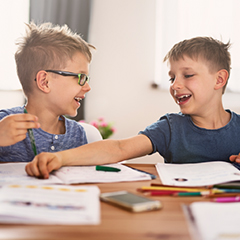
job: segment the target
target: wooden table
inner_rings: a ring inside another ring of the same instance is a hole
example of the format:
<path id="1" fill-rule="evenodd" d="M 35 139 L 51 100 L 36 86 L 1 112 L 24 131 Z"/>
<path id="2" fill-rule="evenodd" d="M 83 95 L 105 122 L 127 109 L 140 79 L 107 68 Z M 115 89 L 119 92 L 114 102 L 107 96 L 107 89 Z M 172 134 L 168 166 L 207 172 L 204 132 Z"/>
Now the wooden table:
<path id="1" fill-rule="evenodd" d="M 85 239 L 90 240 L 94 239 L 101 240 L 158 240 L 191 240 L 187 224 L 182 208 L 182 204 L 189 204 L 194 201 L 201 201 L 202 197 L 165 197 L 151 197 L 162 201 L 163 208 L 160 210 L 150 212 L 132 213 L 104 202 L 101 202 L 101 224 L 94 226 L 81 225 L 77 226 L 37 225 L 20 225 L 0 224 L 0 239 L 33 240 L 74 240 Z M 151 183 L 160 183 L 158 176 L 157 179 L 149 181 L 142 181 L 118 183 L 108 183 L 96 184 L 100 189 L 101 192 L 109 192 L 113 191 L 126 190 L 137 193 L 136 189 L 142 186 L 150 186 Z M 141 169 L 156 175 L 157 173 L 154 165 L 140 164 L 131 164 L 130 166 Z"/>

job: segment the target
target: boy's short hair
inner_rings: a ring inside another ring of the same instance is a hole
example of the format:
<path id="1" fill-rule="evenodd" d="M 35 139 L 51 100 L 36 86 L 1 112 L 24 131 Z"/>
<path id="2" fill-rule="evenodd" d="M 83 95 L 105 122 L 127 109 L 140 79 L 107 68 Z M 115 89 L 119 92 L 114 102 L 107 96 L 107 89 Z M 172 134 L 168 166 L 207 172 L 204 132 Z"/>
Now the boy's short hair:
<path id="1" fill-rule="evenodd" d="M 69 29 L 67 25 L 61 26 L 50 23 L 44 23 L 37 25 L 32 22 L 30 24 L 26 24 L 27 26 L 26 31 L 26 35 L 18 40 L 17 45 L 18 45 L 18 49 L 15 54 L 15 58 L 17 69 L 18 76 L 25 94 L 27 96 L 31 93 L 32 85 L 37 73 L 41 70 L 53 69 L 54 70 L 60 70 L 65 67 L 66 62 L 73 57 L 76 52 L 80 52 L 85 55 L 88 61 L 90 62 L 92 58 L 91 49 L 95 49 L 95 47 L 83 40 L 78 34 L 73 32 Z"/>
<path id="2" fill-rule="evenodd" d="M 231 57 L 229 52 L 230 42 L 225 44 L 218 40 L 214 39 L 210 37 L 197 37 L 182 41 L 174 45 L 172 49 L 168 52 L 164 59 L 164 61 L 170 60 L 177 61 L 185 56 L 184 55 L 196 60 L 200 58 L 208 64 L 210 73 L 216 72 L 222 69 L 227 70 L 228 74 L 228 78 L 229 80 L 231 65 Z M 223 88 L 223 94 L 227 84 L 227 82 Z"/>

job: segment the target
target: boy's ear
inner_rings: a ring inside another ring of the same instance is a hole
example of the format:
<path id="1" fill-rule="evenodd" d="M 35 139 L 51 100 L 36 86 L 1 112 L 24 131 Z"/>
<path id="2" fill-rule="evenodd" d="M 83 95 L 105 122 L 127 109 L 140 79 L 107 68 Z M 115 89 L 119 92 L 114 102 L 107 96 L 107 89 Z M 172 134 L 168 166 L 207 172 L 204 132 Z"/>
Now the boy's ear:
<path id="1" fill-rule="evenodd" d="M 49 84 L 48 79 L 48 74 L 43 70 L 42 70 L 38 72 L 36 76 L 36 81 L 38 88 L 42 91 L 46 93 L 50 92 Z"/>
<path id="2" fill-rule="evenodd" d="M 222 69 L 218 71 L 216 77 L 215 91 L 216 90 L 217 90 L 224 87 L 227 82 L 228 78 L 229 75 L 227 70 L 223 69 Z"/>

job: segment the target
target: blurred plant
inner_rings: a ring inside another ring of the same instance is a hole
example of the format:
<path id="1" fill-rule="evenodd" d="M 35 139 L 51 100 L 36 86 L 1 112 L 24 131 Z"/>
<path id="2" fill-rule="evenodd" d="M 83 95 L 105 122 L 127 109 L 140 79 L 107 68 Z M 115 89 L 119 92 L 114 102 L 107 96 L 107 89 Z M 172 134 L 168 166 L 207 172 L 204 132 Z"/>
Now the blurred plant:
<path id="1" fill-rule="evenodd" d="M 101 117 L 97 119 L 97 120 L 89 122 L 89 124 L 90 124 L 97 128 L 102 136 L 103 139 L 107 139 L 108 138 L 115 132 L 116 132 L 116 130 L 112 125 L 112 123 L 108 123 L 103 119 L 105 118 Z M 81 121 L 79 122 L 83 122 L 85 121 Z"/>

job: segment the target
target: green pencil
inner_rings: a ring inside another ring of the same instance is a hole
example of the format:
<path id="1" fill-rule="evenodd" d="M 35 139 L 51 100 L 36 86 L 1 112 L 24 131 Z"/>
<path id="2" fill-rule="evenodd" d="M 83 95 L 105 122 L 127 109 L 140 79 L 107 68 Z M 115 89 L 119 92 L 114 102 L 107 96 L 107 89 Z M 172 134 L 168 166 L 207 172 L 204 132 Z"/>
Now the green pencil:
<path id="1" fill-rule="evenodd" d="M 36 147 L 35 140 L 32 129 L 28 129 L 28 131 L 27 129 L 28 133 L 31 143 L 32 148 L 35 156 L 37 155 L 37 152 Z M 25 107 L 24 109 L 24 113 L 27 113 L 27 111 Z"/>
<path id="2" fill-rule="evenodd" d="M 112 172 L 118 172 L 122 170 L 114 167 L 105 166 L 101 166 L 97 165 L 96 168 L 97 171 L 101 171 Z"/>
<path id="3" fill-rule="evenodd" d="M 210 191 L 204 191 L 200 192 L 180 192 L 172 195 L 176 196 L 180 196 L 184 197 L 184 196 L 188 197 L 187 196 L 191 197 L 198 196 L 205 196 L 210 194 Z"/>

